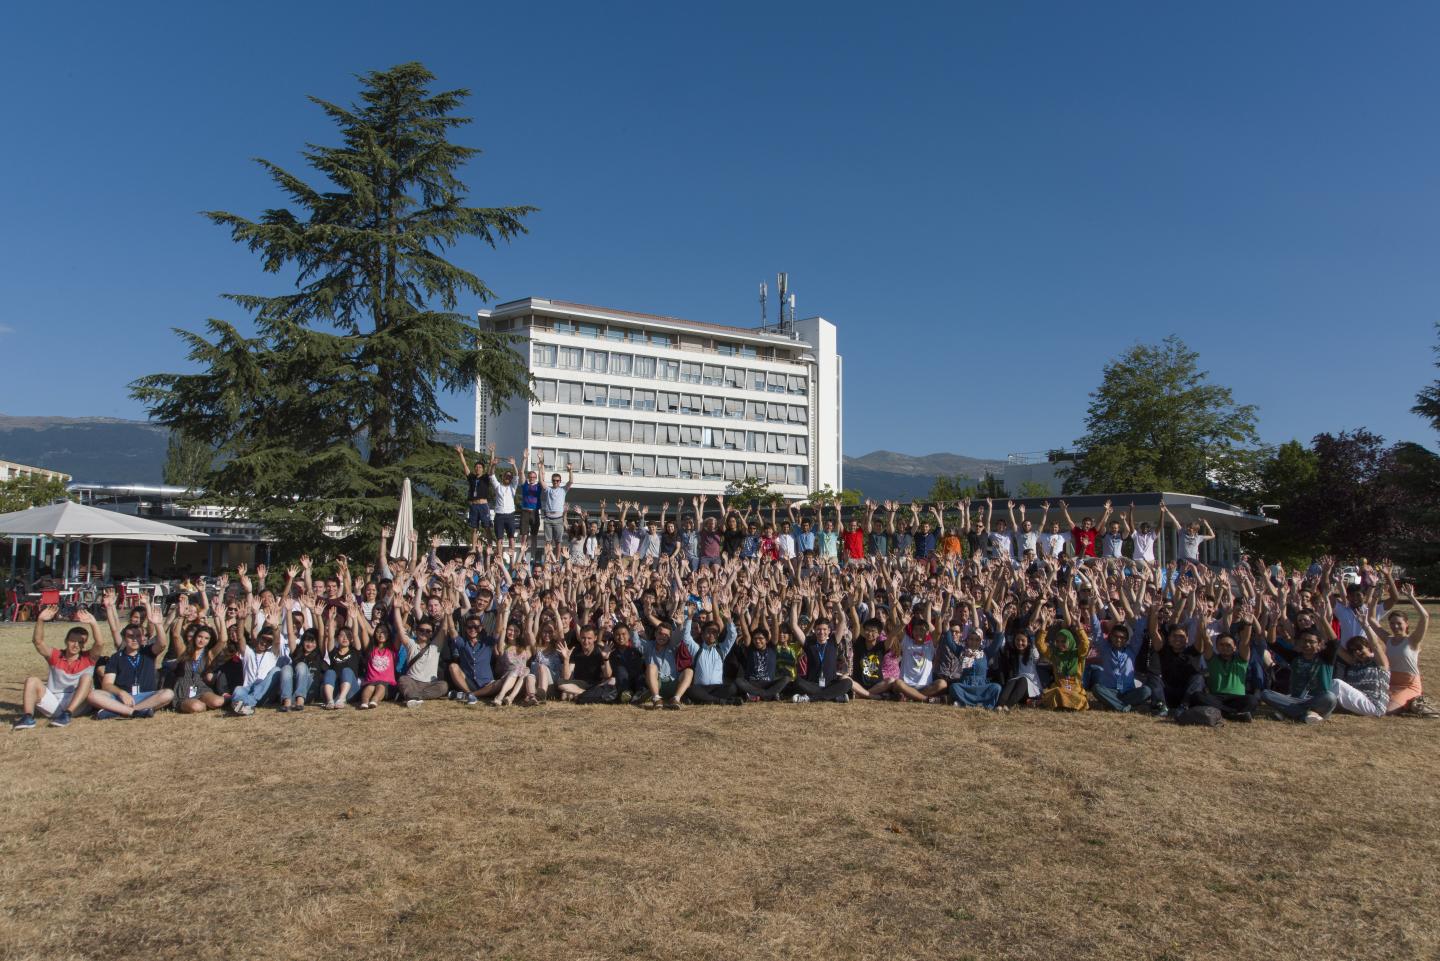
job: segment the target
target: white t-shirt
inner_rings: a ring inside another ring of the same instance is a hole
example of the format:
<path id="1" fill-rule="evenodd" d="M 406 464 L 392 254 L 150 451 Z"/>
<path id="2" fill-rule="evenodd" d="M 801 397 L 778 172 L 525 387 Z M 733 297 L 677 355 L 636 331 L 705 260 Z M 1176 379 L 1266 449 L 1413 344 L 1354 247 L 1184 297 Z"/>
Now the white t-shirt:
<path id="1" fill-rule="evenodd" d="M 263 654 L 258 653 L 253 647 L 247 644 L 242 657 L 244 676 L 244 684 L 250 685 L 268 676 L 278 665 L 278 658 L 274 644 Z"/>
<path id="2" fill-rule="evenodd" d="M 1179 551 L 1181 559 L 1191 561 L 1198 561 L 1200 546 L 1207 537 L 1196 533 L 1192 534 L 1188 530 L 1181 532 L 1179 539 Z"/>
<path id="3" fill-rule="evenodd" d="M 776 539 L 778 552 L 781 559 L 793 559 L 796 555 L 795 541 L 793 536 L 789 533 L 780 533 Z"/>
<path id="4" fill-rule="evenodd" d="M 1068 534 L 1062 533 L 1048 533 L 1040 536 L 1039 541 L 1042 554 L 1046 557 L 1051 558 L 1061 557 L 1064 553 L 1066 544 L 1070 539 Z"/>
<path id="5" fill-rule="evenodd" d="M 1124 535 L 1117 533 L 1113 534 L 1106 532 L 1101 538 L 1101 556 L 1107 558 L 1121 558 L 1124 539 Z"/>
<path id="6" fill-rule="evenodd" d="M 1154 563 L 1154 548 L 1157 538 L 1157 533 L 1153 530 L 1146 532 L 1139 530 L 1134 530 L 1131 536 L 1133 549 L 1132 556 L 1136 559 L 1150 563 Z"/>
<path id="7" fill-rule="evenodd" d="M 514 479 L 510 485 L 503 485 L 498 476 L 492 475 L 493 503 L 492 507 L 496 514 L 509 514 L 515 512 L 515 496 L 519 481 Z"/>
<path id="8" fill-rule="evenodd" d="M 1038 532 L 1032 530 L 1031 532 L 1016 531 L 1016 538 L 1020 548 L 1021 554 L 1026 550 L 1038 553 L 1038 546 L 1039 536 Z"/>
<path id="9" fill-rule="evenodd" d="M 901 638 L 901 678 L 906 684 L 916 688 L 923 688 L 930 684 L 933 672 L 933 661 L 935 645 L 933 640 L 917 643 L 908 634 Z"/>
<path id="10" fill-rule="evenodd" d="M 1010 560 L 1013 556 L 1012 538 L 1009 532 L 992 532 L 988 535 L 993 558 Z"/>

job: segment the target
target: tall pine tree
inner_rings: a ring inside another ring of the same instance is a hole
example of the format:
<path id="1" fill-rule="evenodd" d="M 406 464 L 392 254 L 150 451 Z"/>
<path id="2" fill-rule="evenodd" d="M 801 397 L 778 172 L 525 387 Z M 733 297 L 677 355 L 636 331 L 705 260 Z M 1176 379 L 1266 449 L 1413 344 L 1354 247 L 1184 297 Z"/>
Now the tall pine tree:
<path id="1" fill-rule="evenodd" d="M 401 482 L 408 475 L 416 485 L 416 527 L 431 533 L 458 525 L 458 474 L 454 453 L 432 439 L 437 425 L 448 420 L 439 403 L 443 391 L 469 389 L 477 377 L 485 380 L 496 413 L 514 396 L 529 394 L 527 369 L 506 335 L 480 331 L 458 305 L 487 301 L 492 293 L 478 276 L 446 260 L 446 252 L 464 238 L 478 238 L 491 246 L 525 232 L 523 220 L 535 207 L 469 207 L 457 171 L 480 151 L 450 142 L 451 133 L 470 119 L 454 115 L 469 91 L 430 92 L 434 76 L 417 62 L 363 75 L 358 102 L 346 107 L 311 97 L 340 131 L 338 146 L 308 146 L 302 156 L 323 180 L 317 187 L 270 161 L 258 161 L 294 206 L 267 210 L 256 220 L 217 210 L 205 215 L 260 257 L 265 272 L 294 275 L 295 291 L 278 296 L 225 295 L 254 316 L 253 337 L 222 320 L 208 321 L 208 337 L 178 329 L 199 372 L 145 376 L 130 385 L 155 420 L 215 449 L 218 463 L 205 480 L 208 494 L 266 523 L 284 547 L 315 549 L 327 544 L 357 550 L 393 515 Z"/>

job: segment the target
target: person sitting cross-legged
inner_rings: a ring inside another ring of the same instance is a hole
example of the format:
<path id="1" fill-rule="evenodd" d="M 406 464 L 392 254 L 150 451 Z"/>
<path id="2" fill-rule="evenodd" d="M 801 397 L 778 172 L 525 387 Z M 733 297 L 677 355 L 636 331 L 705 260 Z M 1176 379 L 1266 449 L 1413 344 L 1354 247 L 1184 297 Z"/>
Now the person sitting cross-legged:
<path id="1" fill-rule="evenodd" d="M 687 692 L 691 702 L 701 704 L 741 704 L 744 700 L 738 695 L 735 685 L 724 682 L 724 661 L 735 644 L 737 633 L 734 623 L 721 603 L 708 597 L 702 600 L 702 611 L 692 611 L 682 625 L 680 639 L 693 659 L 694 681 Z M 699 624 L 700 641 L 695 641 L 692 631 L 697 623 L 695 618 L 702 613 L 709 616 Z"/>
<path id="2" fill-rule="evenodd" d="M 92 690 L 87 701 L 96 711 L 97 719 L 122 718 L 150 718 L 155 711 L 170 704 L 174 696 L 173 690 L 160 688 L 156 665 L 166 645 L 160 628 L 160 612 L 151 609 L 148 621 L 126 624 L 120 633 L 120 649 L 107 660 L 100 690 Z"/>
<path id="3" fill-rule="evenodd" d="M 53 605 L 39 611 L 32 634 L 32 644 L 48 666 L 48 677 L 43 681 L 37 677 L 27 677 L 24 687 L 22 713 L 12 726 L 17 731 L 36 727 L 34 716 L 37 709 L 49 717 L 51 726 L 64 727 L 70 722 L 73 713 L 85 707 L 93 685 L 92 672 L 101 649 L 100 637 L 95 619 L 88 611 L 80 610 L 75 619 L 85 626 L 74 626 L 67 631 L 63 648 L 50 648 L 44 641 L 44 625 L 54 619 L 58 609 Z"/>

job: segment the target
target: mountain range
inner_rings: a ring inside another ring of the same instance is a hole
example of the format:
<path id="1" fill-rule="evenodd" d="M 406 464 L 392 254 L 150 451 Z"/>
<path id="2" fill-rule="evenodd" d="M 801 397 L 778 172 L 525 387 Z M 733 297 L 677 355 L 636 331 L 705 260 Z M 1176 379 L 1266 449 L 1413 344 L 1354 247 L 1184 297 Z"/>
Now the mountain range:
<path id="1" fill-rule="evenodd" d="M 0 459 L 61 471 L 84 483 L 161 484 L 167 444 L 167 429 L 147 422 L 112 418 L 17 417 L 0 414 Z M 881 450 L 858 457 L 844 458 L 844 485 L 876 500 L 924 498 L 936 477 L 942 475 L 980 478 L 987 471 L 1002 473 L 1005 462 L 944 453 L 916 456 Z M 467 436 L 442 430 L 436 437 L 447 443 L 468 443 Z"/>

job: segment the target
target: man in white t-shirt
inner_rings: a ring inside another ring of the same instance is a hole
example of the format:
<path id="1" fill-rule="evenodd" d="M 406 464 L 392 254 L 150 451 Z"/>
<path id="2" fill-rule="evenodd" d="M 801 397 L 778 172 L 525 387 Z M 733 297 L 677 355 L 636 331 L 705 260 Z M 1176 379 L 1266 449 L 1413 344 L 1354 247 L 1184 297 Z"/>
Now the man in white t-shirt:
<path id="1" fill-rule="evenodd" d="M 1142 522 L 1137 529 L 1134 522 L 1135 506 L 1132 502 L 1127 513 L 1121 516 L 1125 529 L 1125 535 L 1132 543 L 1132 559 L 1149 564 L 1155 564 L 1154 548 L 1158 537 L 1157 532 L 1153 530 L 1148 522 Z"/>
<path id="2" fill-rule="evenodd" d="M 492 486 L 492 508 L 494 516 L 494 527 L 498 546 L 500 538 L 504 535 L 506 549 L 513 551 L 518 531 L 515 500 L 518 487 L 518 469 L 514 457 L 506 458 L 510 468 L 502 472 L 492 468 L 497 462 L 492 445 L 490 459 L 492 466 L 491 482 Z"/>

